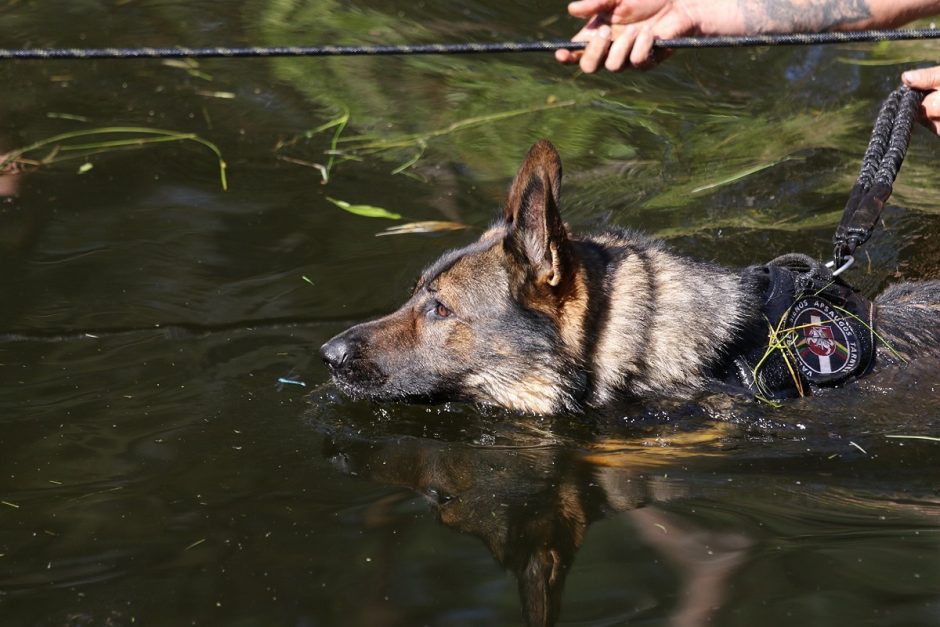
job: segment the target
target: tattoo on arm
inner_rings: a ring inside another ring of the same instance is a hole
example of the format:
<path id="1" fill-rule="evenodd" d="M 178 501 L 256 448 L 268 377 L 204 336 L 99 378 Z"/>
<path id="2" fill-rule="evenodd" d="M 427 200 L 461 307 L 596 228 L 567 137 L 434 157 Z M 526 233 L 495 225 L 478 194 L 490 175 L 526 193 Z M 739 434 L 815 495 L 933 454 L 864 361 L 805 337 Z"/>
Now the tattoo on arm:
<path id="1" fill-rule="evenodd" d="M 871 17 L 871 12 L 866 0 L 737 0 L 743 16 L 745 28 L 749 32 L 796 32 L 827 31 L 841 25 L 858 21 Z"/>

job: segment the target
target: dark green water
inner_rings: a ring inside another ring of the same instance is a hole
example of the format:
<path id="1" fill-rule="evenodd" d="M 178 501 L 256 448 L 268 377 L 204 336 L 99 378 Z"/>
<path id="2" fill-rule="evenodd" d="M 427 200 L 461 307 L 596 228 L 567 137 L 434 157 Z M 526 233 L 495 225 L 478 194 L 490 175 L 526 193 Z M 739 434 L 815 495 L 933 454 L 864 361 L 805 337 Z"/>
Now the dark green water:
<path id="1" fill-rule="evenodd" d="M 626 407 L 611 415 L 534 420 L 464 406 L 382 407 L 347 401 L 330 388 L 315 349 L 340 329 L 396 306 L 423 265 L 444 250 L 471 240 L 490 219 L 528 145 L 543 136 L 555 141 L 565 162 L 565 216 L 576 230 L 626 224 L 665 237 L 679 251 L 730 265 L 752 264 L 792 250 L 823 256 L 859 163 L 876 109 L 905 66 L 939 56 L 934 44 L 680 53 L 653 73 L 586 77 L 541 55 L 454 58 L 206 61 L 188 69 L 153 61 L 0 63 L 0 152 L 62 133 L 104 126 L 144 126 L 194 133 L 218 145 L 228 165 L 229 190 L 221 191 L 214 155 L 195 142 L 173 142 L 58 162 L 0 182 L 19 199 L 0 206 L 0 625 L 501 625 L 557 610 L 560 625 L 940 625 L 940 444 L 885 435 L 940 436 L 940 394 L 935 363 L 917 364 L 873 385 L 773 408 L 734 404 L 716 414 L 698 408 Z M 574 31 L 559 2 L 359 3 L 325 1 L 159 2 L 3 2 L 0 47 L 478 41 L 564 36 Z M 850 278 L 871 294 L 895 280 L 940 276 L 939 140 L 918 129 L 880 230 Z M 350 117 L 337 148 L 360 159 L 335 162 L 326 185 L 317 169 L 296 162 L 327 164 L 333 130 L 302 136 L 348 110 Z M 373 236 L 390 225 L 419 220 L 459 220 L 471 229 L 435 235 Z M 396 222 L 347 214 L 326 197 L 387 208 L 405 217 Z"/>

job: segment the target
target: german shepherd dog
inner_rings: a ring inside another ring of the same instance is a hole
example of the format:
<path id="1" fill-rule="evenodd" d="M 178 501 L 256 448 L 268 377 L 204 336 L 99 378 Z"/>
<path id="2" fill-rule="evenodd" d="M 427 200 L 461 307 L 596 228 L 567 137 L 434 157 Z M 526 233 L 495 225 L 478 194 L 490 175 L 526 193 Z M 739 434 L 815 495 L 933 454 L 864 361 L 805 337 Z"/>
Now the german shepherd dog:
<path id="1" fill-rule="evenodd" d="M 763 308 L 765 289 L 755 274 L 692 260 L 671 251 L 662 244 L 625 230 L 586 236 L 573 236 L 560 218 L 561 161 L 553 145 L 543 139 L 532 147 L 512 182 L 507 202 L 496 223 L 474 243 L 443 255 L 422 273 L 409 300 L 399 310 L 379 319 L 357 325 L 329 340 L 319 351 L 337 385 L 350 396 L 380 400 L 465 400 L 538 415 L 607 405 L 621 396 L 688 398 L 726 382 L 743 343 L 767 345 L 768 326 Z M 863 374 L 924 354 L 937 354 L 940 347 L 940 280 L 893 285 L 871 303 L 871 321 L 879 339 L 891 349 L 879 351 Z"/>

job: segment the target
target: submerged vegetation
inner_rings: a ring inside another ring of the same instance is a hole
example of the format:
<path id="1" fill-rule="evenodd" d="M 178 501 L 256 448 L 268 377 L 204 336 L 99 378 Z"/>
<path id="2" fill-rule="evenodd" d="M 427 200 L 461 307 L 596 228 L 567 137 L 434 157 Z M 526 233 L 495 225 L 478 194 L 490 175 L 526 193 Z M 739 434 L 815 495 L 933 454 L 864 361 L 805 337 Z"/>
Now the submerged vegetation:
<path id="1" fill-rule="evenodd" d="M 442 128 L 388 137 L 378 137 L 371 135 L 362 135 L 350 137 L 340 137 L 350 118 L 349 110 L 344 106 L 340 115 L 315 128 L 278 143 L 274 148 L 280 159 L 316 168 L 321 174 L 323 183 L 327 184 L 337 159 L 344 161 L 360 161 L 367 157 L 393 151 L 414 150 L 414 155 L 392 170 L 392 174 L 410 173 L 409 169 L 417 163 L 426 151 L 430 141 L 467 130 L 530 114 L 557 108 L 575 106 L 576 100 L 557 102 L 550 99 L 546 104 L 482 115 L 455 121 Z M 335 128 L 329 146 L 325 153 L 327 159 L 325 164 L 313 163 L 279 153 L 285 149 L 294 146 L 302 139 L 311 139 L 319 133 Z"/>
<path id="2" fill-rule="evenodd" d="M 830 228 L 835 224 L 862 157 L 874 112 L 865 101 L 845 97 L 844 82 L 854 80 L 859 67 L 806 54 L 805 66 L 787 67 L 792 58 L 752 51 L 764 70 L 750 77 L 753 89 L 741 91 L 735 77 L 700 71 L 702 60 L 690 54 L 679 55 L 650 75 L 631 73 L 586 77 L 571 69 L 558 67 L 550 55 L 325 58 L 316 60 L 272 59 L 275 76 L 301 92 L 329 121 L 276 143 L 277 158 L 319 170 L 323 184 L 338 176 L 355 176 L 359 162 L 434 183 L 438 180 L 429 164 L 451 164 L 480 183 L 506 181 L 515 170 L 520 155 L 538 138 L 550 138 L 564 156 L 567 186 L 576 186 L 576 194 L 567 194 L 566 216 L 575 223 L 594 222 L 600 210 L 614 222 L 641 222 L 660 236 L 679 237 L 724 229 L 764 229 L 784 233 Z M 254 23 L 263 44 L 358 43 L 418 43 L 442 40 L 434 21 L 445 9 L 395 10 L 389 7 L 350 7 L 336 0 L 314 3 L 274 0 L 265 4 Z M 918 176 L 900 178 L 896 193 L 908 203 L 925 205 L 908 182 L 929 171 L 929 164 L 914 158 L 904 168 Z M 454 39 L 487 41 L 520 34 L 484 29 L 453 33 Z M 881 44 L 878 54 L 885 58 L 919 54 L 913 44 Z M 788 88 L 808 89 L 811 81 L 820 97 L 795 101 Z M 843 58 L 862 58 L 861 48 L 846 47 Z M 701 209 L 693 213 L 679 211 L 691 202 Z M 792 184 L 795 174 L 807 179 L 800 185 Z M 712 91 L 723 93 L 721 100 L 707 97 Z M 781 90 L 780 75 L 791 82 Z"/>

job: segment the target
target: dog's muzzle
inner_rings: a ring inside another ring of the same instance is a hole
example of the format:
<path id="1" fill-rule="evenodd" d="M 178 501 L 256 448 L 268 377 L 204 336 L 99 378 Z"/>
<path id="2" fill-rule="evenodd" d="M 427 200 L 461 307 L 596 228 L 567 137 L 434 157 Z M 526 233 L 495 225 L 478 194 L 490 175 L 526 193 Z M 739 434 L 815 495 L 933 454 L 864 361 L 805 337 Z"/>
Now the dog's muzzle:
<path id="1" fill-rule="evenodd" d="M 345 392 L 354 397 L 375 395 L 389 379 L 377 364 L 363 354 L 363 343 L 358 334 L 347 331 L 338 335 L 322 345 L 319 352 L 335 383 Z"/>

